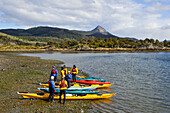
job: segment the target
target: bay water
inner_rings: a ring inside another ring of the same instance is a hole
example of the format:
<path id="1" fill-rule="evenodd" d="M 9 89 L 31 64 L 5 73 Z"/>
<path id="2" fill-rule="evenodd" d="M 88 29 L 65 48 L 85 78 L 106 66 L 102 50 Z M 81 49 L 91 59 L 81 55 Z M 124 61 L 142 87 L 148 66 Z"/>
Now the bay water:
<path id="1" fill-rule="evenodd" d="M 93 77 L 102 78 L 109 82 L 113 83 L 115 84 L 108 89 L 105 89 L 100 92 L 104 93 L 111 93 L 115 92 L 117 95 L 108 99 L 100 100 L 96 100 L 92 101 L 93 109 L 90 111 L 95 112 L 101 112 L 134 113 L 166 113 L 170 112 L 170 52 L 150 53 L 64 53 L 56 52 L 50 53 L 46 52 L 44 53 L 35 53 L 21 54 L 27 56 L 34 56 L 39 57 L 42 59 L 50 59 L 63 61 L 67 67 L 71 67 L 75 65 L 81 70 Z"/>

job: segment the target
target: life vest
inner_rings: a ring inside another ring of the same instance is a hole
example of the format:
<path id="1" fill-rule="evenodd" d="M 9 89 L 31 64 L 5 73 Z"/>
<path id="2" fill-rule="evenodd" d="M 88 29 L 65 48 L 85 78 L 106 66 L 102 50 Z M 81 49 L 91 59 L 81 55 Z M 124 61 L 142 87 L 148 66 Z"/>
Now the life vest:
<path id="1" fill-rule="evenodd" d="M 60 74 L 63 75 L 64 74 L 65 76 L 65 71 L 63 70 L 61 70 Z"/>
<path id="2" fill-rule="evenodd" d="M 71 70 L 73 71 L 71 72 L 77 72 L 76 68 Z"/>
<path id="3" fill-rule="evenodd" d="M 56 74 L 56 70 L 53 69 L 52 72 L 52 74 Z"/>
<path id="4" fill-rule="evenodd" d="M 51 81 L 48 81 L 49 86 L 51 87 L 52 85 L 51 86 Z"/>
<path id="5" fill-rule="evenodd" d="M 66 69 L 64 69 L 64 73 L 66 76 Z"/>
<path id="6" fill-rule="evenodd" d="M 66 87 L 65 80 L 62 80 L 61 83 L 61 88 L 62 88 Z"/>

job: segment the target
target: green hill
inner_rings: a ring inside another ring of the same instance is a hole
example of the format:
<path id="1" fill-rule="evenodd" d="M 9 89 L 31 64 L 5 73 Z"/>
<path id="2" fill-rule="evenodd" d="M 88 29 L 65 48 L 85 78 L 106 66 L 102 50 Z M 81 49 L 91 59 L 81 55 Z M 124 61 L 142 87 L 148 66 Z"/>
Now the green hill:
<path id="1" fill-rule="evenodd" d="M 28 29 L 4 29 L 0 30 L 0 32 L 15 36 L 28 36 L 43 37 L 56 37 L 61 39 L 65 39 L 67 38 L 71 39 L 80 40 L 85 37 L 87 37 L 81 34 L 70 31 L 70 30 L 53 27 L 45 27 L 39 26 L 41 27 L 36 27 Z"/>
<path id="2" fill-rule="evenodd" d="M 0 32 L 0 41 L 1 45 L 36 45 L 36 43 L 38 43 L 42 45 L 42 44 L 46 44 L 46 42 L 34 41 L 25 40 L 20 38 L 19 37 L 10 35 L 3 33 Z"/>

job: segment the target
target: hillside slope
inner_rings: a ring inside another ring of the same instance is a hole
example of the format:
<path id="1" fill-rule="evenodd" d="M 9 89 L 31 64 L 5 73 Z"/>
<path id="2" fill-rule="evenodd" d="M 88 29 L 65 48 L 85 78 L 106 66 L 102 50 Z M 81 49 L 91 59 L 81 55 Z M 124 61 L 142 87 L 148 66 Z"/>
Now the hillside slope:
<path id="1" fill-rule="evenodd" d="M 120 38 L 117 36 L 113 35 L 105 30 L 104 28 L 98 25 L 96 28 L 90 31 L 77 31 L 75 30 L 73 31 L 87 36 L 93 36 L 99 38 L 99 37 L 104 38 Z"/>
<path id="2" fill-rule="evenodd" d="M 65 29 L 51 27 L 47 27 L 39 26 L 41 27 L 36 27 L 28 29 L 4 29 L 0 30 L 0 32 L 15 36 L 30 36 L 45 37 L 57 37 L 61 39 L 69 38 L 72 39 L 80 40 L 85 37 L 84 35 L 73 32 L 69 30 Z"/>

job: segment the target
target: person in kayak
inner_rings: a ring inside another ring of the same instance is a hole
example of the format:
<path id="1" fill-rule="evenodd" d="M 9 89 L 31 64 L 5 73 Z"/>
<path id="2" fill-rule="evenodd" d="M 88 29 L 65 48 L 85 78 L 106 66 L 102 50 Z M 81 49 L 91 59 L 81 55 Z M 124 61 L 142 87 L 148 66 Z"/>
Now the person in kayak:
<path id="1" fill-rule="evenodd" d="M 61 77 L 65 78 L 65 72 L 63 67 L 61 67 L 61 72 L 60 70 Z"/>
<path id="2" fill-rule="evenodd" d="M 64 95 L 63 104 L 65 104 L 66 94 L 67 85 L 67 81 L 63 78 L 65 77 L 61 77 L 61 81 L 59 82 L 60 90 L 60 94 L 59 103 L 61 103 L 61 97 L 63 93 Z"/>
<path id="3" fill-rule="evenodd" d="M 63 68 L 66 76 L 68 74 L 67 71 L 67 69 L 65 65 L 64 64 Z"/>
<path id="4" fill-rule="evenodd" d="M 57 82 L 57 79 L 58 73 L 57 69 L 54 69 L 57 67 L 53 66 L 51 72 L 50 77 L 51 79 L 51 76 L 54 76 L 54 81 Z"/>
<path id="5" fill-rule="evenodd" d="M 71 75 L 70 71 L 67 72 L 69 73 L 65 75 L 65 80 L 67 81 L 68 87 L 69 88 L 70 87 L 70 83 Z"/>
<path id="6" fill-rule="evenodd" d="M 49 80 L 48 82 L 49 86 L 49 90 L 50 94 L 48 100 L 49 102 L 50 100 L 51 98 L 51 102 L 55 102 L 54 99 L 54 92 L 56 92 L 55 88 L 54 77 L 55 76 L 51 76 L 50 82 Z"/>
<path id="7" fill-rule="evenodd" d="M 78 73 L 78 67 L 77 69 L 75 65 L 74 64 L 70 71 L 72 74 L 73 83 L 74 82 L 76 82 L 76 76 Z"/>

